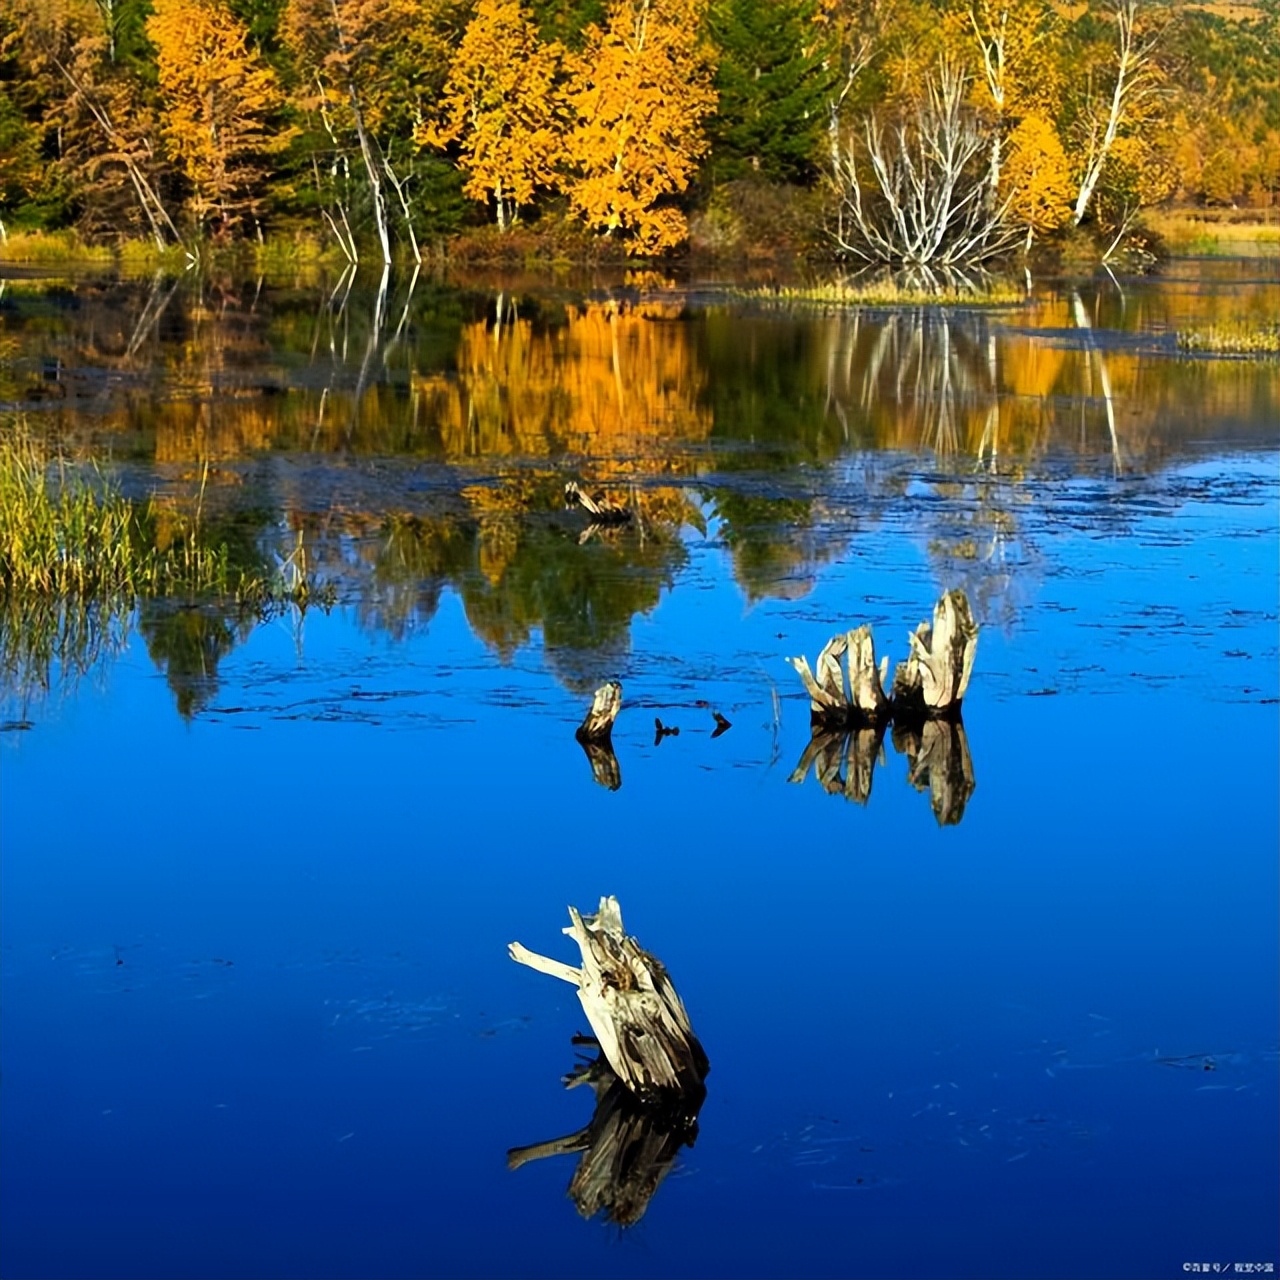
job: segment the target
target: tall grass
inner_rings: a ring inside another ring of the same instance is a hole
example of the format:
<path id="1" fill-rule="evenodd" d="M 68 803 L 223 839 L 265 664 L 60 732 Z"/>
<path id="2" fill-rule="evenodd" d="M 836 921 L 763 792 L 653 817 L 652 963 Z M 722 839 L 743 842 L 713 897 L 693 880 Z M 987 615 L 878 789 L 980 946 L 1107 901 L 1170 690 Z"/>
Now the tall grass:
<path id="1" fill-rule="evenodd" d="M 979 306 L 1013 306 L 1025 303 L 1026 290 L 1005 281 L 985 278 L 978 281 L 958 280 L 914 281 L 886 275 L 870 275 L 865 277 L 795 286 L 765 287 L 733 290 L 734 297 L 779 306 L 810 306 L 842 308 L 856 306 L 889 307 L 932 305 Z"/>
<path id="2" fill-rule="evenodd" d="M 1176 340 L 1180 351 L 1192 354 L 1200 353 L 1265 357 L 1280 355 L 1280 322 L 1237 321 L 1215 323 L 1202 327 L 1178 330 Z"/>
<path id="3" fill-rule="evenodd" d="M 185 523 L 163 552 L 155 543 L 156 515 L 154 503 L 136 504 L 115 493 L 104 481 L 96 485 L 64 473 L 54 483 L 40 449 L 28 436 L 0 441 L 0 590 L 7 594 L 94 597 L 188 594 L 234 594 L 257 584 L 238 581 L 228 565 L 225 550 L 202 545 L 199 536 L 199 515 Z"/>
<path id="4" fill-rule="evenodd" d="M 311 577 L 302 540 L 274 571 L 262 564 L 237 562 L 226 543 L 210 533 L 203 519 L 203 483 L 193 513 L 176 515 L 160 509 L 154 499 L 136 503 L 119 494 L 99 473 L 88 479 L 66 472 L 20 427 L 0 440 L 0 686 L 25 695 L 49 688 L 51 669 L 56 663 L 64 680 L 81 675 L 124 643 L 136 604 L 142 599 L 221 602 L 241 617 L 266 616 L 287 605 L 332 604 L 334 592 Z"/>

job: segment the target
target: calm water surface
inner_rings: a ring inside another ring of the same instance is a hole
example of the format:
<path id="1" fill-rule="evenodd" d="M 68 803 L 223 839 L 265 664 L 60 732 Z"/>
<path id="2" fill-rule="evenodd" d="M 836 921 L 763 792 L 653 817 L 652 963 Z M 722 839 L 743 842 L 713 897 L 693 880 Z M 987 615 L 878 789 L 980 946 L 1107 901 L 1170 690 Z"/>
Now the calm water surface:
<path id="1" fill-rule="evenodd" d="M 1275 364 L 1177 358 L 1175 328 L 1280 308 L 1274 263 L 1176 264 L 1162 280 L 1049 287 L 1016 312 L 787 313 L 642 281 L 577 289 L 392 284 L 387 293 L 252 282 L 10 280 L 0 302 L 0 400 L 128 491 L 201 512 L 241 553 L 283 558 L 300 545 L 338 603 L 261 620 L 228 608 L 142 608 L 47 665 L 24 636 L 7 634 L 0 748 L 3 1269 L 5 1276 L 1183 1276 L 1185 1263 L 1277 1263 L 1277 857 L 1280 371 Z M 591 908 L 607 892 L 672 974 L 713 1064 L 695 1142 L 678 1150 L 635 1226 L 581 1217 L 567 1191 L 578 1153 L 508 1165 L 508 1150 L 585 1130 L 596 1099 L 562 1084 L 585 1023 L 572 988 L 510 963 L 508 941 L 572 961 L 564 906 Z M 801 779 L 809 707 L 785 660 L 864 620 L 894 662 L 942 589 L 964 585 L 984 626 L 954 764 L 974 785 L 932 786 L 887 737 L 864 796 L 842 756 Z M 573 738 L 592 688 L 615 676 L 625 687 L 610 790 Z M 630 529 L 597 532 L 561 498 L 567 479 L 605 490 L 639 513 Z M 654 742 L 655 717 L 681 734 Z"/>

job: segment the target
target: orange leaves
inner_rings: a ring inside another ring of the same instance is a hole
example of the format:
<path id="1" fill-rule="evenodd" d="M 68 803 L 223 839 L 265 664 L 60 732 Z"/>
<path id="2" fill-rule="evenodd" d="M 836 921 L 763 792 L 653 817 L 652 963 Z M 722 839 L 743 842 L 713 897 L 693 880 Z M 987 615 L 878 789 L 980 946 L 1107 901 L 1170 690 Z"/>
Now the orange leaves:
<path id="1" fill-rule="evenodd" d="M 686 231 L 683 213 L 662 200 L 684 190 L 708 144 L 701 123 L 715 106 L 713 55 L 699 35 L 703 6 L 700 0 L 614 0 L 606 29 L 589 27 L 584 52 L 571 63 L 566 99 L 572 119 L 566 147 L 573 175 L 565 185 L 572 207 L 587 223 L 608 232 L 627 231 L 636 250 L 656 253 L 683 241 Z"/>
<path id="2" fill-rule="evenodd" d="M 572 211 L 594 229 L 626 237 L 627 249 L 659 253 L 686 238 L 685 217 L 669 198 L 685 190 L 707 143 L 701 123 L 715 106 L 712 52 L 699 35 L 705 0 L 613 0 L 606 28 L 588 27 L 583 52 L 570 56 L 557 43 L 541 44 L 529 13 L 515 0 L 481 0 L 450 68 L 440 116 L 417 130 L 418 142 L 440 148 L 457 141 L 469 179 L 464 191 L 474 199 L 496 201 L 499 225 L 505 227 L 539 187 L 555 187 L 567 194 Z"/>
<path id="3" fill-rule="evenodd" d="M 1075 190 L 1069 164 L 1057 132 L 1051 121 L 1036 113 L 1029 113 L 1012 132 L 1008 141 L 1008 155 L 1002 175 L 1001 185 L 1009 200 L 1011 216 L 1034 232 L 1043 235 L 1061 228 L 1070 220 Z"/>
<path id="4" fill-rule="evenodd" d="M 288 146 L 289 132 L 270 129 L 270 117 L 283 105 L 284 97 L 273 71 L 247 43 L 247 28 L 217 0 L 154 0 L 152 16 L 147 20 L 147 34 L 156 47 L 160 89 L 167 106 L 161 129 L 169 148 L 195 189 L 194 209 L 198 223 L 219 219 L 225 226 L 255 212 L 260 201 L 255 191 L 265 170 L 261 159 Z"/>
<path id="5" fill-rule="evenodd" d="M 530 203 L 537 187 L 552 184 L 563 133 L 556 83 L 562 54 L 558 44 L 540 45 L 532 19 L 517 0 L 481 0 L 464 35 L 447 77 L 440 119 L 418 128 L 417 141 L 439 148 L 459 139 L 462 166 L 470 175 L 463 192 L 476 200 L 496 199 L 499 225 L 505 228 L 520 206 Z"/>

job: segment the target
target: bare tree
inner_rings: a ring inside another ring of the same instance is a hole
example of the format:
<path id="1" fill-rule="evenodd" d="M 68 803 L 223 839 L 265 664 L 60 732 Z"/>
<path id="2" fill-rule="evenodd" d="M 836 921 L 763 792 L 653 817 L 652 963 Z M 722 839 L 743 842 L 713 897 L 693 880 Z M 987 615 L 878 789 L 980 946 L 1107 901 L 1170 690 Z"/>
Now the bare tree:
<path id="1" fill-rule="evenodd" d="M 913 265 L 955 266 L 983 262 L 1008 250 L 1020 233 L 1006 221 L 1008 202 L 1000 203 L 992 187 L 991 170 L 981 156 L 990 143 L 965 105 L 967 77 L 956 65 L 943 61 L 915 108 L 888 128 L 874 115 L 865 122 L 860 140 L 852 130 L 832 138 L 832 181 L 837 199 L 836 225 L 832 233 L 839 249 L 867 261 Z"/>
<path id="2" fill-rule="evenodd" d="M 1153 56 L 1161 31 L 1140 34 L 1137 29 L 1138 0 L 1114 0 L 1117 42 L 1114 86 L 1104 119 L 1100 104 L 1091 92 L 1086 99 L 1086 132 L 1084 142 L 1085 165 L 1073 214 L 1074 225 L 1079 225 L 1084 218 L 1121 124 L 1133 108 L 1156 92 L 1158 85 Z"/>

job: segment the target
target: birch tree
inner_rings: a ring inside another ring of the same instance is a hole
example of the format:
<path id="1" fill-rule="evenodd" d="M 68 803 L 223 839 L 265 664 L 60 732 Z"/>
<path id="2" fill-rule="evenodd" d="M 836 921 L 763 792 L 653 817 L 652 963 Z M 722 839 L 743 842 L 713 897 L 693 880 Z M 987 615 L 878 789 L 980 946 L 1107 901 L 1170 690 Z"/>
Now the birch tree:
<path id="1" fill-rule="evenodd" d="M 1091 89 L 1086 92 L 1081 144 L 1082 156 L 1080 183 L 1073 208 L 1073 223 L 1078 226 L 1083 220 L 1121 129 L 1158 92 L 1160 76 L 1153 56 L 1161 31 L 1144 31 L 1138 26 L 1139 0 L 1114 0 L 1115 43 L 1111 92 L 1100 97 Z"/>
<path id="2" fill-rule="evenodd" d="M 988 140 L 965 105 L 968 77 L 953 64 L 944 62 L 930 79 L 919 103 L 888 124 L 872 113 L 861 130 L 846 129 L 833 144 L 834 164 L 831 177 L 836 197 L 835 225 L 832 232 L 838 249 L 866 261 L 921 266 L 958 266 L 985 261 L 1007 250 L 1016 237 L 1006 221 L 1006 206 L 990 190 L 990 171 L 982 157 Z"/>

